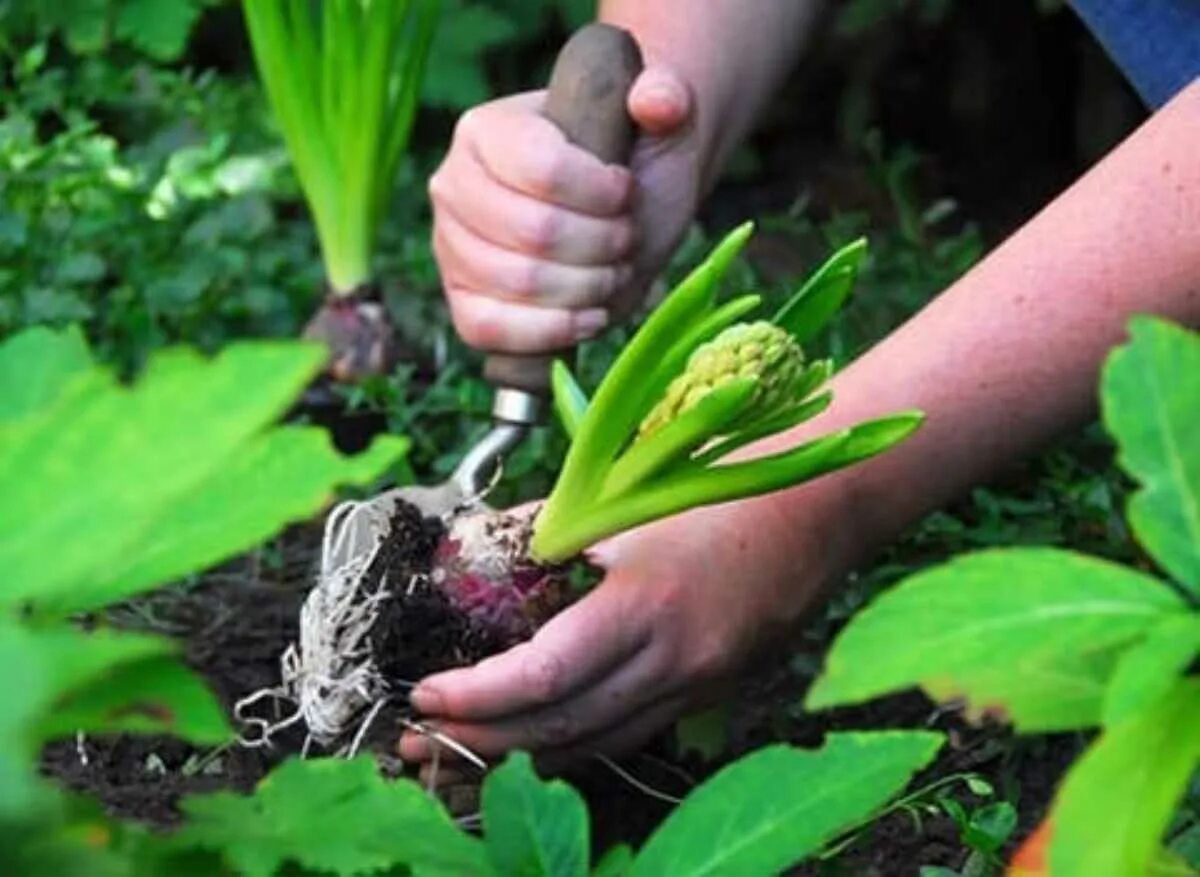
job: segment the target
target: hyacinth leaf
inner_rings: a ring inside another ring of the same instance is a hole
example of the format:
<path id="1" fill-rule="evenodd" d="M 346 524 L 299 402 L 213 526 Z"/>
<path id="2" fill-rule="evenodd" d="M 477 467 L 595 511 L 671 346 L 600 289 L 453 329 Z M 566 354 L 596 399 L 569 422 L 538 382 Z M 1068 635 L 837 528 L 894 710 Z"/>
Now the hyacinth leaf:
<path id="1" fill-rule="evenodd" d="M 244 0 L 243 7 L 256 63 L 314 219 L 329 281 L 335 290 L 346 293 L 370 279 L 373 244 L 413 125 L 423 71 L 440 9 L 439 0 L 398 0 L 386 3 L 365 3 L 336 0 L 318 4 L 265 0 Z"/>
<path id="2" fill-rule="evenodd" d="M 1054 830 L 1049 843 L 1050 872 L 1057 877 L 1092 877 L 1100 874 L 1145 875 L 1160 856 L 1160 843 L 1200 758 L 1200 680 L 1179 681 L 1169 693 L 1147 709 L 1114 726 L 1105 728 L 1097 740 L 1072 768 L 1057 795 L 1051 814 Z"/>
<path id="3" fill-rule="evenodd" d="M 781 745 L 768 746 L 727 766 L 697 788 L 665 820 L 636 858 L 629 877 L 697 877 L 701 875 L 738 875 L 742 877 L 769 877 L 783 872 L 843 832 L 862 823 L 904 787 L 912 775 L 930 762 L 944 741 L 940 734 L 916 731 L 887 731 L 877 733 L 830 733 L 820 750 L 804 750 Z"/>
<path id="4" fill-rule="evenodd" d="M 1103 710 L 1103 723 L 1110 726 L 1139 713 L 1169 692 L 1200 651 L 1200 614 L 1189 613 L 1167 617 L 1152 628 L 1141 642 L 1122 655 L 1105 694 Z"/>
<path id="5" fill-rule="evenodd" d="M 543 781 L 537 775 L 527 754 L 515 753 L 487 776 L 482 793 L 482 812 L 487 852 L 496 875 L 528 875 L 532 877 L 587 877 L 590 857 L 590 831 L 586 807 L 579 793 L 561 780 Z"/>
<path id="6" fill-rule="evenodd" d="M 48 404 L 61 393 L 72 379 L 91 370 L 93 361 L 82 333 L 78 327 L 56 330 L 45 327 L 33 327 L 0 344 L 0 422 L 13 420 L 34 412 Z"/>
<path id="7" fill-rule="evenodd" d="M 553 363 L 551 374 L 551 384 L 553 400 L 558 419 L 569 438 L 574 439 L 577 433 L 589 403 L 586 395 L 565 362 L 556 359 Z"/>
<path id="8" fill-rule="evenodd" d="M 826 410 L 833 401 L 833 391 L 828 391 L 803 402 L 773 417 L 766 418 L 736 432 L 693 459 L 699 465 L 706 466 L 724 458 L 729 454 L 755 441 L 793 428 L 815 417 Z"/>
<path id="9" fill-rule="evenodd" d="M 1159 319 L 1139 316 L 1130 323 L 1131 341 L 1111 354 L 1104 368 L 1101 393 L 1104 423 L 1119 445 L 1119 464 L 1141 484 L 1128 505 L 1128 519 L 1138 539 L 1159 564 L 1194 596 L 1200 596 L 1200 439 L 1200 405 L 1200 335 Z"/>
<path id="10" fill-rule="evenodd" d="M 793 486 L 884 452 L 911 434 L 923 419 L 918 413 L 903 413 L 861 424 L 807 443 L 785 452 L 744 462 L 705 468 L 691 466 L 676 474 L 670 474 L 630 494 L 600 503 L 586 514 L 554 519 L 545 510 L 538 520 L 530 550 L 543 560 L 566 559 L 605 537 L 693 508 L 751 497 Z"/>
<path id="11" fill-rule="evenodd" d="M 761 303 L 761 295 L 747 295 L 738 298 L 716 309 L 707 318 L 678 340 L 674 342 L 661 358 L 648 382 L 647 396 L 653 400 L 661 398 L 673 380 L 684 371 L 691 356 L 699 346 L 710 341 L 727 328 L 757 309 Z"/>
<path id="12" fill-rule="evenodd" d="M 843 246 L 816 271 L 774 317 L 773 322 L 790 333 L 799 343 L 805 343 L 815 336 L 839 310 L 852 290 L 867 252 L 867 242 L 864 237 Z"/>
<path id="13" fill-rule="evenodd" d="M 651 435 L 639 438 L 612 466 L 601 496 L 602 500 L 620 496 L 636 488 L 681 460 L 687 460 L 694 451 L 713 436 L 721 433 L 727 425 L 743 411 L 755 392 L 756 382 L 749 378 L 739 378 L 712 390 L 696 403 Z"/>
<path id="14" fill-rule="evenodd" d="M 645 375 L 651 374 L 673 339 L 695 327 L 712 312 L 718 284 L 752 233 L 753 225 L 748 223 L 730 233 L 714 250 L 654 311 L 622 351 L 603 379 L 579 426 L 577 435 L 570 448 L 554 490 L 547 501 L 547 509 L 559 504 L 569 507 L 581 507 L 588 497 L 599 491 L 608 464 L 615 458 L 657 398 L 645 380 Z"/>
<path id="15" fill-rule="evenodd" d="M 1100 721 L 1105 690 L 1122 653 L 1162 621 L 1185 611 L 1183 599 L 1155 579 L 1113 563 L 1054 548 L 982 551 L 914 575 L 858 613 L 836 639 L 823 672 L 807 695 L 806 707 L 816 709 L 852 704 L 919 685 L 938 701 L 965 698 L 972 714 L 999 713 L 1025 732 L 1054 731 L 1091 727 Z M 887 653 L 886 663 L 869 658 Z"/>

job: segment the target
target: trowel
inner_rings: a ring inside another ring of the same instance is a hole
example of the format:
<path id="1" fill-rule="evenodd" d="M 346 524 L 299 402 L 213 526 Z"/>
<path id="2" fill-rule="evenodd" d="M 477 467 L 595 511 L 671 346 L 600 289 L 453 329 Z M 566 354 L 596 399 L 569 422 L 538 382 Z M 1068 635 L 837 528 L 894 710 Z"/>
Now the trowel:
<path id="1" fill-rule="evenodd" d="M 638 45 L 626 30 L 598 23 L 585 26 L 571 37 L 558 55 L 550 80 L 544 113 L 572 143 L 610 164 L 628 164 L 636 129 L 627 112 L 627 96 L 643 65 Z M 485 358 L 484 375 L 495 389 L 492 413 L 494 426 L 464 457 L 449 479 L 440 485 L 404 487 L 379 497 L 390 506 L 395 497 L 413 504 L 428 516 L 444 516 L 482 496 L 504 459 L 540 421 L 550 395 L 551 366 L 555 358 L 571 359 L 573 351 L 565 350 L 553 355 L 523 355 L 492 353 Z"/>

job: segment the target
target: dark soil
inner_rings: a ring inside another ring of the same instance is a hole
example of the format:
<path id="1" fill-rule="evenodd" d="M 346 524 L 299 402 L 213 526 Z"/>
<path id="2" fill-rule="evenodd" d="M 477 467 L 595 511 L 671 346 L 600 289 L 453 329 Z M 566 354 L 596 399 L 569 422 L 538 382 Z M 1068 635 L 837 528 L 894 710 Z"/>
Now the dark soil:
<path id="1" fill-rule="evenodd" d="M 299 608 L 312 580 L 320 538 L 318 527 L 293 528 L 271 546 L 210 572 L 195 584 L 166 591 L 112 613 L 113 624 L 173 634 L 183 641 L 187 662 L 204 676 L 227 707 L 250 692 L 279 683 L 279 654 L 296 639 Z M 999 727 L 973 728 L 917 695 L 892 698 L 861 707 L 812 717 L 797 710 L 807 677 L 790 669 L 786 655 L 776 655 L 750 677 L 734 709 L 730 743 L 733 756 L 781 739 L 807 746 L 816 745 L 827 730 L 932 727 L 946 731 L 950 741 L 935 767 L 917 780 L 918 785 L 957 772 L 975 772 L 988 778 L 1002 796 L 1019 803 L 1021 836 L 1038 822 L 1060 774 L 1080 748 L 1074 737 L 1052 738 L 1019 745 Z M 43 769 L 72 788 L 97 797 L 112 814 L 165 828 L 178 823 L 181 797 L 224 789 L 249 791 L 275 763 L 300 749 L 302 734 L 280 735 L 274 749 L 227 748 L 204 752 L 171 737 L 88 737 L 79 747 L 74 740 L 51 745 L 44 752 Z M 436 591 L 418 589 L 384 617 L 375 634 L 376 650 L 392 657 L 383 669 L 397 684 L 396 708 L 378 720 L 369 740 L 388 768 L 397 766 L 389 751 L 400 734 L 395 718 L 403 709 L 404 682 L 451 665 L 473 662 L 495 646 L 478 637 Z M 896 813 L 871 826 L 839 860 L 839 871 L 806 866 L 796 874 L 916 875 L 921 865 L 961 867 L 967 854 L 949 817 L 926 814 L 919 828 L 908 814 Z M 619 842 L 640 844 L 672 809 L 670 802 L 645 793 L 604 765 L 594 764 L 569 778 L 587 797 L 592 815 L 594 844 L 599 852 Z M 638 783 L 677 799 L 719 766 L 678 754 L 673 739 L 666 735 L 620 765 Z M 404 508 L 392 524 L 401 537 L 371 572 L 392 581 L 426 570 L 441 527 Z M 459 788 L 454 801 L 472 801 Z"/>

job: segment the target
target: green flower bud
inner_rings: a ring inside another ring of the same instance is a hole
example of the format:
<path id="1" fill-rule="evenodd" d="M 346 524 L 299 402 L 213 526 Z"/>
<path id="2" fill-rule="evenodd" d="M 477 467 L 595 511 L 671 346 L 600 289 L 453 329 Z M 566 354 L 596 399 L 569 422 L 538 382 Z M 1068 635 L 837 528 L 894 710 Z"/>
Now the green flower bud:
<path id="1" fill-rule="evenodd" d="M 752 378 L 758 383 L 744 416 L 747 423 L 794 401 L 793 392 L 805 371 L 804 354 L 799 344 L 784 330 L 770 322 L 759 321 L 733 325 L 693 352 L 684 371 L 673 380 L 662 398 L 645 418 L 639 428 L 639 438 L 645 438 L 692 407 L 714 389 L 738 378 Z"/>

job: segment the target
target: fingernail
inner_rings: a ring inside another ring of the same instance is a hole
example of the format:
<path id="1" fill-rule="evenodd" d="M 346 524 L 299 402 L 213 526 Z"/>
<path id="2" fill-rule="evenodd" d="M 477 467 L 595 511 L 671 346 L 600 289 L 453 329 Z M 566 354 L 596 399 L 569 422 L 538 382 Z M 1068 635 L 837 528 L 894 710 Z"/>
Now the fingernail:
<path id="1" fill-rule="evenodd" d="M 437 690 L 430 687 L 418 686 L 409 696 L 410 703 L 418 712 L 428 715 L 435 715 L 441 713 L 443 708 L 443 698 Z"/>
<path id="2" fill-rule="evenodd" d="M 604 309 L 589 309 L 577 312 L 573 315 L 572 324 L 573 335 L 576 341 L 588 340 L 598 334 L 607 327 L 609 320 L 608 312 Z"/>
<path id="3" fill-rule="evenodd" d="M 397 746 L 397 753 L 402 760 L 410 762 L 426 761 L 430 755 L 429 740 L 425 736 L 411 732 L 406 732 L 401 738 Z"/>

